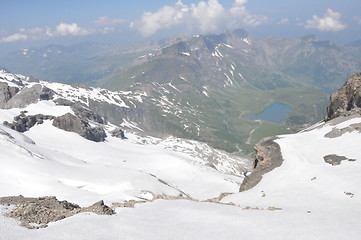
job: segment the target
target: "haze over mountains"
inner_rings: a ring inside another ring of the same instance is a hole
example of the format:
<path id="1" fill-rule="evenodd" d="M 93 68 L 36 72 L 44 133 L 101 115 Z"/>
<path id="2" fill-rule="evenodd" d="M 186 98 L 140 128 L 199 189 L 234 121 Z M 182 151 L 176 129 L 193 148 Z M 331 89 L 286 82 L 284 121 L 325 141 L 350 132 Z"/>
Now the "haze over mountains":
<path id="1" fill-rule="evenodd" d="M 125 117 L 129 122 L 135 122 L 146 132 L 159 136 L 166 134 L 203 141 L 215 147 L 232 152 L 241 150 L 244 156 L 252 152 L 252 146 L 263 137 L 292 131 L 310 123 L 314 123 L 322 119 L 325 112 L 327 95 L 338 88 L 343 80 L 360 69 L 361 63 L 359 56 L 361 47 L 358 43 L 348 46 L 339 45 L 328 41 L 320 41 L 314 36 L 307 36 L 301 39 L 284 39 L 273 37 L 257 40 L 245 31 L 241 29 L 216 35 L 195 35 L 189 38 L 171 38 L 167 41 L 150 43 L 119 49 L 114 49 L 108 45 L 88 43 L 66 47 L 53 45 L 38 49 L 23 49 L 13 53 L 0 60 L 0 64 L 14 71 L 31 75 L 37 78 L 66 83 L 79 83 L 106 88 L 113 91 L 120 90 L 135 92 L 146 92 L 148 101 L 130 104 L 128 111 L 106 110 L 102 107 L 97 107 L 97 111 L 103 112 L 117 124 Z M 276 123 L 250 120 L 250 116 L 260 113 L 271 104 L 276 102 L 281 102 L 288 105 L 291 109 L 287 117 Z"/>

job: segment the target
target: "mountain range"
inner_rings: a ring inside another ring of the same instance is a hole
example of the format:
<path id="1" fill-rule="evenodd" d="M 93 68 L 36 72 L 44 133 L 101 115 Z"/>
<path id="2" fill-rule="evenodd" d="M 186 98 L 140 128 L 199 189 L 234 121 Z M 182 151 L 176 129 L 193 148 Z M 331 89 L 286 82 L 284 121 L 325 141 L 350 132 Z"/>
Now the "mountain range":
<path id="1" fill-rule="evenodd" d="M 307 36 L 300 39 L 282 39 L 273 37 L 257 40 L 244 30 L 235 30 L 216 35 L 197 35 L 187 38 L 176 37 L 166 41 L 140 44 L 122 49 L 114 49 L 110 46 L 89 43 L 66 47 L 52 45 L 38 49 L 23 49 L 0 60 L 0 64 L 9 69 L 39 78 L 58 82 L 105 88 L 109 91 L 128 91 L 136 95 L 141 92 L 144 102 L 132 101 L 126 109 L 115 105 L 90 103 L 90 108 L 102 114 L 109 120 L 117 124 L 122 124 L 124 118 L 129 122 L 134 122 L 144 133 L 159 137 L 170 135 L 205 142 L 216 148 L 246 156 L 252 153 L 253 145 L 264 137 L 293 132 L 321 120 L 324 116 L 327 103 L 327 95 L 341 86 L 342 80 L 360 70 L 361 64 L 359 57 L 361 46 L 356 43 L 346 46 L 318 40 L 315 36 Z M 252 117 L 264 111 L 274 103 L 284 103 L 291 109 L 284 118 L 276 122 Z"/>
<path id="2" fill-rule="evenodd" d="M 173 137 L 163 139 L 148 136 L 137 123 L 123 119 L 122 124 L 116 124 L 92 106 L 114 106 L 129 112 L 129 105 L 140 106 L 142 102 L 149 100 L 147 92 L 113 91 L 97 88 L 88 88 L 38 80 L 22 75 L 0 70 L 0 163 L 0 237 L 6 239 L 110 239 L 119 238 L 134 239 L 145 238 L 204 239 L 237 238 L 258 239 L 262 238 L 275 239 L 291 237 L 297 239 L 338 239 L 342 237 L 358 239 L 360 232 L 360 169 L 361 79 L 361 74 L 356 74 L 349 78 L 339 91 L 331 95 L 324 120 L 298 133 L 278 136 L 264 139 L 255 146 L 256 156 L 252 161 L 215 149 L 204 143 Z M 166 100 L 161 106 L 166 109 Z"/>

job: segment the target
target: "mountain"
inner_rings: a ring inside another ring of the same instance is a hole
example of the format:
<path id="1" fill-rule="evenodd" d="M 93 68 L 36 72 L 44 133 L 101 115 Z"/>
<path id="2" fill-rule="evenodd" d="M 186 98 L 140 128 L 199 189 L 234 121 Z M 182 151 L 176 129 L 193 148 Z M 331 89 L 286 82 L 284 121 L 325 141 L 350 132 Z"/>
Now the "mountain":
<path id="1" fill-rule="evenodd" d="M 75 95 L 63 85 L 56 86 L 69 96 L 69 100 L 57 92 L 46 89 L 53 83 L 44 86 L 45 82 L 29 82 L 24 76 L 1 72 L 1 82 L 8 85 L 2 91 L 7 107 L 0 112 L 1 118 L 7 121 L 5 125 L 1 124 L 0 145 L 1 153 L 0 195 L 7 196 L 23 194 L 28 197 L 55 196 L 61 200 L 49 197 L 25 198 L 21 196 L 0 198 L 1 212 L 7 216 L 0 216 L 0 236 L 5 239 L 99 239 L 103 238 L 150 239 L 168 238 L 181 239 L 231 239 L 235 238 L 260 239 L 286 239 L 291 237 L 295 239 L 359 239 L 360 232 L 361 201 L 359 183 L 361 179 L 361 154 L 359 150 L 361 117 L 360 112 L 361 74 L 356 74 L 349 78 L 339 91 L 331 96 L 326 116 L 324 120 L 298 133 L 279 136 L 262 140 L 256 147 L 257 152 L 253 168 L 244 173 L 245 179 L 230 172 L 233 158 L 220 157 L 224 161 L 212 166 L 206 158 L 191 157 L 182 150 L 174 152 L 180 145 L 193 151 L 203 145 L 176 139 L 165 141 L 148 137 L 142 137 L 125 132 L 126 140 L 111 136 L 112 124 L 102 122 L 96 117 L 87 118 L 92 110 L 76 111 L 72 103 L 65 106 L 58 102 L 73 102 Z M 6 127 L 15 117 L 15 121 L 39 114 L 57 117 L 70 114 L 88 123 L 91 128 L 101 127 L 108 134 L 104 141 L 96 142 L 87 139 L 76 133 L 62 130 L 53 125 L 55 120 L 45 119 L 21 133 Z M 9 107 L 10 104 L 25 104 L 11 99 L 24 92 L 24 96 L 43 96 L 32 103 L 20 108 Z M 65 216 L 74 211 L 84 211 L 56 222 L 45 222 L 35 216 Z M 114 203 L 112 216 L 100 215 L 108 209 L 104 204 Z M 87 210 L 63 199 L 85 206 L 101 199 L 106 201 L 96 203 Z M 47 227 L 39 230 L 30 230 L 21 226 L 19 220 L 29 228 Z M 100 98 L 95 89 L 88 89 L 95 97 Z M 50 204 L 55 209 L 45 208 Z M 36 218 L 37 223 L 28 220 Z"/>
<path id="2" fill-rule="evenodd" d="M 297 39 L 282 39 L 273 37 L 257 40 L 242 29 L 215 35 L 195 35 L 189 39 L 178 39 L 177 43 L 164 47 L 161 53 L 157 54 L 147 61 L 131 67 L 116 78 L 112 78 L 102 84 L 113 89 L 120 89 L 128 87 L 126 78 L 133 77 L 133 82 L 156 82 L 160 83 L 173 81 L 185 84 L 179 76 L 181 74 L 194 85 L 199 86 L 210 85 L 214 87 L 222 87 L 234 85 L 263 90 L 269 90 L 288 87 L 311 86 L 318 87 L 327 92 L 336 90 L 342 83 L 339 79 L 344 79 L 353 73 L 359 71 L 361 63 L 354 50 L 357 46 L 344 46 L 335 44 L 329 41 L 321 41 L 312 35 Z M 131 75 L 132 72 L 145 73 Z"/>
<path id="3" fill-rule="evenodd" d="M 359 58 L 360 46 L 340 46 L 331 42 L 318 40 L 315 36 L 306 36 L 300 39 L 282 39 L 273 37 L 257 40 L 244 30 L 236 30 L 213 35 L 195 35 L 189 38 L 176 37 L 167 41 L 136 45 L 123 49 L 117 49 L 92 45 L 87 47 L 76 46 L 67 48 L 64 58 L 60 53 L 51 61 L 45 61 L 41 67 L 30 65 L 31 71 L 22 71 L 22 67 L 42 61 L 16 53 L 0 62 L 10 70 L 16 62 L 18 72 L 27 73 L 36 77 L 66 83 L 78 83 L 105 88 L 111 91 L 128 91 L 134 93 L 142 93 L 143 102 L 133 101 L 126 108 L 90 101 L 90 108 L 117 124 L 123 124 L 123 119 L 136 123 L 138 127 L 148 134 L 159 137 L 169 135 L 204 142 L 215 148 L 248 156 L 252 153 L 254 144 L 264 137 L 285 133 L 291 133 L 317 122 L 323 118 L 327 104 L 327 94 L 335 90 L 342 84 L 342 80 L 361 69 L 361 63 Z M 285 116 L 276 121 L 258 116 L 267 110 L 274 116 Z M 290 109 L 286 113 L 273 110 L 274 104 L 284 104 Z M 38 49 L 41 57 L 47 49 Z M 63 62 L 67 64 L 57 64 Z"/>
<path id="4" fill-rule="evenodd" d="M 326 104 L 326 94 L 338 88 L 346 77 L 360 70 L 361 63 L 354 48 L 335 44 L 331 42 L 317 40 L 316 36 L 307 36 L 301 39 L 282 39 L 271 37 L 265 39 L 257 40 L 241 29 L 217 35 L 196 35 L 189 39 L 184 40 L 180 39 L 175 44 L 163 48 L 160 53 L 152 53 L 146 60 L 142 59 L 138 62 L 118 72 L 113 72 L 110 76 L 99 81 L 100 86 L 110 89 L 141 89 L 154 98 L 165 95 L 175 106 L 186 106 L 187 101 L 201 113 L 195 117 L 183 113 L 182 118 L 174 114 L 170 119 L 168 111 L 166 119 L 160 117 L 165 113 L 154 113 L 157 118 L 156 123 L 164 122 L 163 126 L 154 129 L 164 129 L 177 135 L 208 142 L 215 147 L 231 151 L 241 150 L 246 154 L 250 152 L 251 146 L 263 137 L 281 133 L 290 132 L 321 120 L 325 112 Z M 270 124 L 267 120 L 261 122 L 250 121 L 250 117 L 264 111 L 270 104 L 280 102 L 288 105 L 291 109 L 287 117 L 276 124 Z M 180 129 L 178 122 L 184 122 L 184 118 L 195 125 L 190 133 Z M 210 129 L 202 133 L 197 133 L 197 124 L 202 129 Z M 240 143 L 235 147 L 234 142 Z"/>

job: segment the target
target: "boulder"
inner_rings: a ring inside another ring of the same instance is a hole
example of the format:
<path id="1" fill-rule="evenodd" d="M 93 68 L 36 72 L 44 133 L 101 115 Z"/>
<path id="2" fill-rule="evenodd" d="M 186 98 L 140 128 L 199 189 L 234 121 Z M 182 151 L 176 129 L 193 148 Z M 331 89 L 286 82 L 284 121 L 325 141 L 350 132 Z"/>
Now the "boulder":
<path id="1" fill-rule="evenodd" d="M 53 126 L 62 129 L 66 131 L 77 133 L 81 136 L 87 139 L 92 141 L 99 142 L 104 141 L 106 137 L 106 133 L 102 127 L 91 127 L 87 121 L 79 118 L 70 113 L 66 114 L 55 118 L 53 122 Z"/>
<path id="2" fill-rule="evenodd" d="M 3 122 L 4 125 L 10 127 L 10 128 L 19 132 L 24 132 L 28 130 L 37 124 L 42 124 L 44 120 L 50 120 L 54 119 L 54 116 L 41 114 L 31 115 L 26 115 L 26 111 L 22 111 L 20 115 L 14 117 L 14 122 L 10 123 L 6 121 Z"/>

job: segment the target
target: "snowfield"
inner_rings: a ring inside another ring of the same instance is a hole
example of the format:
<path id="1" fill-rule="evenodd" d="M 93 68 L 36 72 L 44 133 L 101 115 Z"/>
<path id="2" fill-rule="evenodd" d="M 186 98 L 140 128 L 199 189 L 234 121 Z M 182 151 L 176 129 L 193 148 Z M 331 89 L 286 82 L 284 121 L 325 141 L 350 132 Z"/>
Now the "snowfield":
<path id="1" fill-rule="evenodd" d="M 116 208 L 117 214 L 112 216 L 100 216 L 88 213 L 84 213 L 50 224 L 46 229 L 32 230 L 21 227 L 14 219 L 0 217 L 0 239 L 178 239 L 342 239 L 359 239 L 361 232 L 361 189 L 358 185 L 361 181 L 361 154 L 359 146 L 361 135 L 358 131 L 347 132 L 338 137 L 329 138 L 324 136 L 334 129 L 343 129 L 353 124 L 361 124 L 361 118 L 345 119 L 336 125 L 331 122 L 301 133 L 281 136 L 277 141 L 281 148 L 284 159 L 282 166 L 266 174 L 258 185 L 247 191 L 226 196 L 221 202 L 227 203 L 234 202 L 236 206 L 185 200 L 159 200 L 137 205 L 133 208 Z M 211 168 L 207 168 L 185 154 L 170 152 L 156 145 L 141 145 L 111 138 L 105 143 L 91 143 L 75 134 L 55 129 L 48 122 L 30 129 L 25 135 L 35 141 L 36 145 L 29 143 L 29 139 L 2 126 L 2 131 L 7 131 L 15 138 L 11 141 L 1 134 L 1 195 L 16 195 L 20 194 L 32 196 L 51 195 L 85 205 L 92 203 L 100 198 L 105 199 L 107 203 L 142 196 L 142 190 L 173 195 L 179 194 L 180 189 L 195 198 L 209 198 L 221 192 L 236 192 L 240 182 L 240 178 L 222 174 Z M 330 154 L 336 154 L 351 159 L 334 166 L 324 161 L 323 157 Z M 168 182 L 169 186 L 160 183 L 158 178 Z"/>
<path id="2" fill-rule="evenodd" d="M 20 226 L 20 222 L 1 215 L 11 210 L 12 206 L 0 206 L 0 240 L 23 239 L 174 239 L 308 239 L 360 239 L 361 233 L 361 131 L 361 117 L 357 115 L 337 118 L 326 123 L 320 123 L 300 133 L 280 136 L 277 140 L 284 160 L 281 166 L 264 175 L 260 183 L 248 191 L 238 192 L 243 179 L 241 169 L 247 169 L 248 161 L 211 148 L 207 144 L 172 137 L 161 139 L 126 133 L 127 139 L 113 138 L 109 132 L 116 127 L 111 124 L 104 125 L 107 135 L 105 142 L 92 142 L 74 133 L 65 131 L 52 126 L 52 120 L 46 120 L 23 133 L 15 132 L 1 123 L 5 121 L 12 122 L 14 117 L 26 110 L 28 115 L 43 114 L 58 116 L 73 112 L 70 107 L 57 105 L 51 100 L 31 104 L 25 108 L 0 109 L 0 197 L 21 195 L 29 197 L 54 196 L 86 207 L 102 199 L 107 204 L 129 200 L 146 200 L 148 202 L 136 204 L 134 208 L 115 208 L 116 214 L 111 216 L 82 213 L 50 224 L 47 228 L 32 230 Z M 99 89 L 87 90 L 61 85 L 41 82 L 62 96 L 86 102 L 90 100 L 99 101 L 106 99 L 123 107 L 133 98 L 126 93 L 108 92 Z M 35 83 L 21 83 L 25 77 L 0 71 L 0 80 L 14 86 L 30 86 Z M 156 195 L 181 196 L 194 200 L 152 200 Z M 230 193 L 217 203 L 205 202 L 201 200 L 218 197 L 221 193 Z M 327 162 L 330 155 L 334 162 Z M 142 101 L 141 94 L 136 99 Z"/>

